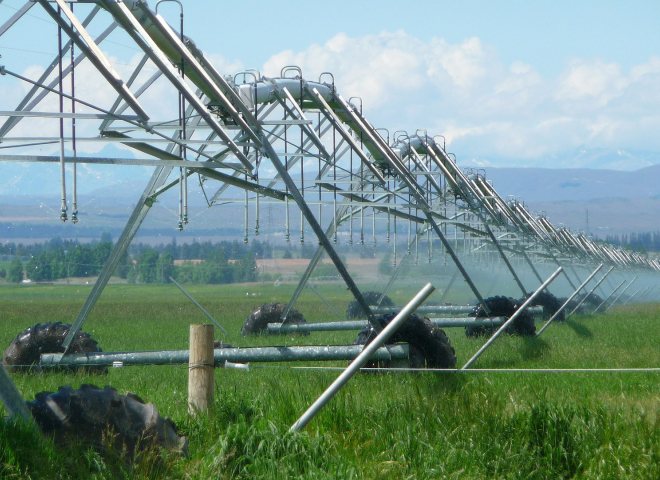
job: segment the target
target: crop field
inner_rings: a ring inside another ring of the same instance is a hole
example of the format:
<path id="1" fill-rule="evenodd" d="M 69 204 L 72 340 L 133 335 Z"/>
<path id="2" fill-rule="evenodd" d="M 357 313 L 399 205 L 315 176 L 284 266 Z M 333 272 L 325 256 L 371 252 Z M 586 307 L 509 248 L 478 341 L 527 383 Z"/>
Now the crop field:
<path id="1" fill-rule="evenodd" d="M 215 404 L 209 416 L 190 416 L 187 411 L 187 365 L 110 368 L 107 375 L 68 373 L 10 374 L 27 401 L 41 391 L 54 391 L 63 385 L 110 385 L 122 393 L 131 392 L 156 405 L 161 414 L 171 418 L 189 441 L 188 457 L 148 451 L 129 467 L 118 452 L 97 453 L 85 445 L 64 449 L 22 424 L 0 422 L 0 478 L 177 478 L 188 479 L 228 478 L 340 478 L 344 479 L 509 478 L 542 479 L 570 478 L 617 479 L 660 479 L 660 375 L 656 372 L 396 372 L 362 373 L 354 377 L 301 433 L 287 433 L 290 426 L 336 377 L 344 363 L 252 364 L 250 370 L 216 369 Z M 553 325 L 539 338 L 502 337 L 474 364 L 474 368 L 639 368 L 660 366 L 660 303 L 618 307 L 600 316 L 580 316 Z M 110 285 L 82 328 L 96 339 L 104 351 L 187 349 L 189 323 L 205 323 L 205 317 L 171 285 L 148 286 Z M 357 332 L 320 332 L 307 335 L 241 337 L 239 331 L 248 312 L 264 302 L 288 300 L 292 285 L 246 285 L 186 287 L 229 332 L 225 338 L 216 330 L 216 338 L 235 346 L 352 344 Z M 62 321 L 71 323 L 91 287 L 85 286 L 0 286 L 0 342 L 4 350 L 18 332 L 39 322 Z M 317 287 L 317 295 L 307 292 L 296 306 L 310 322 L 343 319 L 348 297 L 344 286 L 330 285 Z M 466 337 L 462 328 L 446 329 L 461 366 L 486 340 Z M 411 297 L 412 289 L 391 292 L 399 305 Z"/>

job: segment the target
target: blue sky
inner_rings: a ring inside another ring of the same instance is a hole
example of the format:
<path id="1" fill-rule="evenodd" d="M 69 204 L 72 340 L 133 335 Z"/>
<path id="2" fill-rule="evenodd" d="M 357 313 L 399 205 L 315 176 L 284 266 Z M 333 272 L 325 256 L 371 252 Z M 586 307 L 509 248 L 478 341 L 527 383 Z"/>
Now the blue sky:
<path id="1" fill-rule="evenodd" d="M 223 75 L 253 67 L 268 75 L 277 75 L 282 65 L 299 64 L 306 78 L 316 79 L 321 71 L 333 71 L 339 90 L 344 97 L 361 96 L 367 117 L 378 127 L 387 127 L 391 131 L 425 129 L 431 134 L 443 134 L 461 163 L 489 166 L 598 166 L 610 168 L 633 169 L 660 162 L 660 19 L 660 1 L 476 1 L 352 1 L 314 2 L 301 0 L 236 2 L 200 0 L 183 0 L 185 11 L 185 31 L 212 60 Z M 27 72 L 36 60 L 48 62 L 46 52 L 54 52 L 53 36 L 45 29 L 31 28 L 0 39 L 0 63 Z M 178 8 L 172 3 L 161 5 L 160 11 L 171 23 L 178 27 Z M 4 21 L 23 1 L 6 0 L 0 4 L 0 21 Z M 121 42 L 107 46 L 118 56 L 135 56 L 135 50 L 121 48 Z M 45 16 L 36 5 L 30 15 L 37 26 L 47 23 L 37 19 Z"/>
<path id="2" fill-rule="evenodd" d="M 594 160 L 584 165 L 628 169 L 660 162 L 660 114 L 660 1 L 411 1 L 339 1 L 329 2 L 239 2 L 228 7 L 225 2 L 186 2 L 186 29 L 204 51 L 220 56 L 230 65 L 255 68 L 273 76 L 284 63 L 300 64 L 306 77 L 314 78 L 323 70 L 333 71 L 344 96 L 361 95 L 368 117 L 378 126 L 411 131 L 420 128 L 445 135 L 460 159 L 479 165 L 503 165 L 580 166 L 575 154 Z M 583 151 L 621 152 L 620 156 L 604 158 Z M 172 7 L 162 13 L 174 19 Z M 372 60 L 382 55 L 383 61 Z"/>
<path id="3" fill-rule="evenodd" d="M 459 43 L 471 37 L 477 37 L 496 50 L 503 62 L 521 61 L 533 64 L 536 70 L 544 74 L 558 74 L 574 58 L 588 58 L 616 62 L 626 68 L 660 54 L 660 3 L 656 0 L 634 1 L 586 0 L 581 1 L 551 0 L 509 0 L 505 1 L 471 0 L 456 1 L 418 0 L 407 2 L 387 0 L 336 0 L 332 2 L 315 2 L 295 0 L 284 2 L 257 1 L 239 2 L 184 0 L 186 30 L 204 50 L 239 60 L 248 68 L 259 68 L 274 54 L 283 50 L 301 50 L 313 43 L 323 43 L 340 32 L 355 37 L 402 30 L 423 40 L 441 37 L 451 43 Z M 178 21 L 178 7 L 163 5 L 161 12 L 174 22 Z"/>

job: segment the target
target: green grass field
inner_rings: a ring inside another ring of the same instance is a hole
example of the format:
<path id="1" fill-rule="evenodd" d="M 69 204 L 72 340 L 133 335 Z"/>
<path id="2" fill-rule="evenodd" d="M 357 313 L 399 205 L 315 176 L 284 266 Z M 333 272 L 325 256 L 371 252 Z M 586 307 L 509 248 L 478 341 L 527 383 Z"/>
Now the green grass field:
<path id="1" fill-rule="evenodd" d="M 27 401 L 40 391 L 55 391 L 59 386 L 91 383 L 137 394 L 171 418 L 190 442 L 189 457 L 147 455 L 131 467 L 86 448 L 63 450 L 22 425 L 0 423 L 0 478 L 370 478 L 415 479 L 440 478 L 613 478 L 660 478 L 658 411 L 660 407 L 660 375 L 656 373 L 388 373 L 357 375 L 300 434 L 288 434 L 288 428 L 339 373 L 329 369 L 297 369 L 291 364 L 252 364 L 250 371 L 216 369 L 215 409 L 208 417 L 190 417 L 186 411 L 187 365 L 112 368 L 106 376 L 56 373 L 11 376 Z M 578 317 L 550 327 L 540 338 L 501 337 L 475 364 L 475 368 L 529 368 L 660 367 L 660 303 L 617 308 L 604 315 Z M 171 285 L 153 286 L 113 285 L 107 288 L 83 329 L 94 336 L 105 351 L 186 349 L 189 323 L 205 323 L 204 316 Z M 351 344 L 355 332 L 330 332 L 299 336 L 240 337 L 239 330 L 247 314 L 262 302 L 288 300 L 293 286 L 248 285 L 188 287 L 190 291 L 230 332 L 223 340 L 236 346 L 322 344 Z M 0 344 L 4 349 L 21 330 L 42 321 L 72 321 L 90 289 L 86 286 L 3 286 L 0 290 Z M 316 295 L 307 292 L 297 306 L 309 321 L 342 319 L 349 297 L 344 287 L 327 285 Z M 447 329 L 461 366 L 484 341 L 466 338 L 462 329 Z M 392 297 L 401 304 L 414 293 L 412 289 L 393 292 Z M 319 367 L 346 365 L 341 363 L 314 363 Z"/>

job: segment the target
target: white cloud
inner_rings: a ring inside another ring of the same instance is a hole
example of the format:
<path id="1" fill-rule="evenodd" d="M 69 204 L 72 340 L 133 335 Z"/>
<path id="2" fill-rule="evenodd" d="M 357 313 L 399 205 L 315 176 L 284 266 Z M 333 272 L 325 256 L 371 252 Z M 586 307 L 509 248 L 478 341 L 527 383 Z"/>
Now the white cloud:
<path id="1" fill-rule="evenodd" d="M 421 70 L 422 60 L 418 54 L 418 47 L 422 46 L 419 41 L 402 32 L 394 32 L 355 38 L 350 38 L 344 34 L 335 35 L 323 45 L 314 44 L 303 52 L 284 51 L 273 56 L 264 66 L 264 74 L 268 76 L 279 76 L 282 67 L 289 65 L 301 65 L 304 78 L 316 80 L 322 72 L 332 72 L 342 89 L 342 93 L 345 97 L 360 96 L 366 104 L 375 107 L 393 100 L 399 92 L 420 88 L 425 79 Z"/>
<path id="2" fill-rule="evenodd" d="M 626 71 L 620 65 L 595 59 L 574 60 L 566 65 L 565 71 L 555 77 L 541 75 L 532 64 L 516 61 L 504 64 L 493 49 L 475 37 L 455 44 L 437 37 L 425 41 L 405 32 L 399 31 L 356 37 L 338 34 L 323 44 L 315 44 L 298 51 L 287 50 L 273 55 L 263 67 L 267 75 L 278 76 L 283 65 L 299 65 L 305 78 L 314 79 L 323 71 L 331 71 L 341 94 L 345 97 L 356 95 L 363 97 L 365 114 L 377 126 L 387 127 L 391 131 L 402 129 L 412 132 L 419 127 L 445 136 L 458 157 L 504 157 L 519 159 L 555 154 L 584 146 L 660 151 L 660 137 L 657 133 L 660 122 L 660 58 L 655 57 Z"/>
<path id="3" fill-rule="evenodd" d="M 438 79 L 442 84 L 447 76 L 456 88 L 465 90 L 473 87 L 488 74 L 491 53 L 486 50 L 478 38 L 473 37 L 458 45 L 452 45 L 441 39 L 435 39 L 430 42 L 427 58 L 428 65 L 426 71 L 430 79 Z"/>
<path id="4" fill-rule="evenodd" d="M 622 93 L 630 82 L 622 73 L 618 64 L 599 62 L 574 62 L 560 80 L 555 97 L 557 101 L 572 105 L 576 102 L 584 102 L 588 107 L 595 108 L 604 107 L 610 101 Z"/>

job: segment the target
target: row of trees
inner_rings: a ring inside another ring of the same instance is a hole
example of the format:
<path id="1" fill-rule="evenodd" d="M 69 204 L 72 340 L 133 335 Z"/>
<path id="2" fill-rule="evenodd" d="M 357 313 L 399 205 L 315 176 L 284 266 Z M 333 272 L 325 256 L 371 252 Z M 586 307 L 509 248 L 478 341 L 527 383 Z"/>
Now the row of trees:
<path id="1" fill-rule="evenodd" d="M 174 242 L 165 245 L 153 246 L 137 244 L 120 260 L 114 274 L 135 283 L 167 283 L 171 277 L 181 282 L 194 283 L 226 283 L 254 281 L 257 275 L 256 258 L 272 254 L 272 249 L 268 243 L 255 241 L 248 245 L 235 242 L 209 242 L 178 245 Z M 37 282 L 51 281 L 63 278 L 97 276 L 114 247 L 111 236 L 104 234 L 99 241 L 85 244 L 69 240 L 53 239 L 45 243 L 26 246 L 11 244 L 0 245 L 0 255 L 9 260 L 0 270 L 0 276 L 10 282 L 17 283 L 25 279 Z"/>
<path id="2" fill-rule="evenodd" d="M 241 257 L 248 251 L 252 252 L 257 258 L 272 258 L 273 254 L 273 247 L 268 242 L 264 242 L 254 239 L 247 245 L 241 242 L 235 241 L 226 241 L 214 242 L 208 241 L 187 243 L 179 244 L 174 237 L 169 243 L 153 246 L 142 244 L 137 244 L 131 247 L 130 252 L 138 256 L 144 250 L 153 249 L 160 253 L 168 253 L 173 259 L 182 260 L 213 259 L 221 249 L 224 258 L 237 259 Z"/>
<path id="3" fill-rule="evenodd" d="M 660 252 L 660 231 L 653 232 L 644 232 L 609 235 L 606 236 L 606 242 L 640 252 Z"/>
<path id="4" fill-rule="evenodd" d="M 76 241 L 64 240 L 57 238 L 43 244 L 37 244 L 28 246 L 8 244 L 3 245 L 3 254 L 8 255 L 11 251 L 15 252 L 5 273 L 7 280 L 13 282 L 19 282 L 25 278 L 35 281 L 51 281 L 59 278 L 74 277 L 85 277 L 97 275 L 113 247 L 112 239 L 108 234 L 104 234 L 99 241 L 87 244 L 81 244 Z M 116 272 L 125 279 L 128 272 L 127 254 Z"/>
<path id="5" fill-rule="evenodd" d="M 134 283 L 168 283 L 172 277 L 178 282 L 185 283 L 219 284 L 254 281 L 257 279 L 257 267 L 254 253 L 248 249 L 237 259 L 226 258 L 224 251 L 220 248 L 211 256 L 199 262 L 185 261 L 179 265 L 175 265 L 173 257 L 170 252 L 158 250 L 152 247 L 144 247 L 136 258 L 133 268 L 128 269 L 128 281 Z"/>

